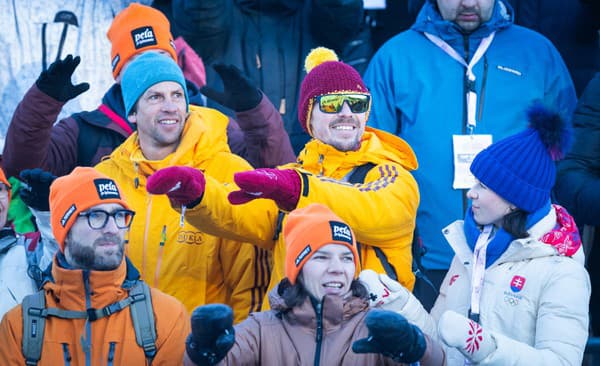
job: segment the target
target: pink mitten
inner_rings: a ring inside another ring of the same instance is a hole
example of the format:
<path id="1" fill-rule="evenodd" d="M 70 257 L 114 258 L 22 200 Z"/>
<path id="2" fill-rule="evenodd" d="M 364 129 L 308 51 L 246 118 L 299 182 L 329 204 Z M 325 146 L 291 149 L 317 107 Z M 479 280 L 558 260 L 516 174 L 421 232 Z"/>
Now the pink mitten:
<path id="1" fill-rule="evenodd" d="M 157 171 L 149 177 L 146 186 L 147 191 L 152 194 L 166 194 L 175 206 L 186 206 L 200 200 L 205 190 L 205 179 L 203 173 L 197 169 L 185 166 L 174 166 L 161 169 Z"/>
<path id="2" fill-rule="evenodd" d="M 283 170 L 264 168 L 245 172 L 235 173 L 234 180 L 240 189 L 229 194 L 228 198 L 231 204 L 242 204 L 258 198 L 266 198 L 274 200 L 279 207 L 283 210 L 288 211 L 295 209 L 300 196 L 301 184 L 301 180 L 299 175 L 294 169 L 287 169 Z"/>

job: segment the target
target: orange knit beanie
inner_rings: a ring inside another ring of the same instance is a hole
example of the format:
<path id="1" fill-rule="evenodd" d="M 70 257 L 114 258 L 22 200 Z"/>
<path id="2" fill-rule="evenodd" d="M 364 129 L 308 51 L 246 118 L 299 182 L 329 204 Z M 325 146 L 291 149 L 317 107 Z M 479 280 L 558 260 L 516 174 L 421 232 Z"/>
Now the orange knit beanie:
<path id="1" fill-rule="evenodd" d="M 123 197 L 115 181 L 97 171 L 93 168 L 89 167 L 77 167 L 68 175 L 56 178 L 50 187 L 49 203 L 50 207 L 51 225 L 54 236 L 59 245 L 60 249 L 64 252 L 64 241 L 68 232 L 80 213 L 90 208 L 100 204 L 111 203 L 117 203 L 121 205 L 126 209 L 130 209 Z"/>
<path id="2" fill-rule="evenodd" d="M 303 266 L 314 253 L 324 246 L 330 244 L 339 244 L 347 246 L 352 252 L 356 268 L 355 275 L 356 279 L 360 271 L 360 266 L 354 233 L 348 225 L 325 205 L 315 203 L 299 209 L 292 211 L 289 215 L 283 230 L 284 239 L 286 244 L 285 273 L 290 283 L 295 284 L 298 275 Z"/>
<path id="3" fill-rule="evenodd" d="M 177 62 L 177 56 L 175 46 L 170 30 L 170 23 L 164 14 L 160 11 L 149 6 L 142 5 L 137 3 L 133 3 L 116 15 L 107 33 L 112 46 L 111 51 L 111 59 L 113 75 L 115 79 L 127 61 L 135 55 L 143 51 L 152 50 L 161 50 L 165 51 Z"/>

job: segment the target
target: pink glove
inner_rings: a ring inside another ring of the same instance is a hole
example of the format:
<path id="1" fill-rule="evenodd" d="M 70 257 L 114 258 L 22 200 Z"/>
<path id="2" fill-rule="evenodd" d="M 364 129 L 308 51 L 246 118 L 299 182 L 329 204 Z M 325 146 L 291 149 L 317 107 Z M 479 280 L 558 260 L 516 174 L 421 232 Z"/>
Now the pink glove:
<path id="1" fill-rule="evenodd" d="M 146 186 L 147 191 L 152 194 L 166 194 L 174 206 L 189 206 L 202 198 L 205 188 L 205 179 L 203 173 L 197 169 L 185 166 L 174 166 L 161 169 L 157 171 L 149 177 Z"/>
<path id="2" fill-rule="evenodd" d="M 468 359 L 472 362 L 477 363 L 482 361 L 498 348 L 495 340 L 491 334 L 483 329 L 480 324 L 452 310 L 447 310 L 441 316 L 438 323 L 438 333 L 441 339 L 447 346 L 456 348 Z"/>
<path id="3" fill-rule="evenodd" d="M 228 198 L 231 204 L 242 204 L 258 198 L 266 198 L 274 200 L 281 209 L 286 211 L 290 211 L 296 208 L 300 196 L 301 184 L 301 180 L 299 175 L 294 169 L 287 169 L 283 170 L 264 168 L 245 172 L 235 173 L 234 180 L 240 189 L 229 194 Z"/>

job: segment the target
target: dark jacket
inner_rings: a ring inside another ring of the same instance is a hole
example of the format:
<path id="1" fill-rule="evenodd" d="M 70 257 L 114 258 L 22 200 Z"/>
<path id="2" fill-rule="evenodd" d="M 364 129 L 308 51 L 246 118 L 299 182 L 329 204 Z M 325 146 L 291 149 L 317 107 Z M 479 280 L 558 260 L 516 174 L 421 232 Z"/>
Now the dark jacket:
<path id="1" fill-rule="evenodd" d="M 342 60 L 357 68 L 358 72 L 363 72 L 372 53 L 368 28 L 363 23 L 363 0 L 173 0 L 172 5 L 172 30 L 175 36 L 181 35 L 207 64 L 219 61 L 234 64 L 253 80 L 274 104 L 281 114 L 295 152 L 299 152 L 309 138 L 297 121 L 297 106 L 300 84 L 305 74 L 304 59 L 312 48 L 324 46 L 334 49 Z M 207 85 L 222 89 L 221 80 L 210 66 L 207 70 Z M 231 115 L 230 111 L 210 101 L 208 105 Z"/>
<path id="2" fill-rule="evenodd" d="M 598 29 L 600 28 L 600 2 L 593 0 L 507 0 L 515 10 L 515 23 L 537 31 L 547 37 L 557 48 L 564 60 L 570 72 L 578 95 L 582 93 L 588 82 L 593 78 L 595 73 L 600 69 L 600 53 Z"/>
<path id="3" fill-rule="evenodd" d="M 562 205 L 575 217 L 577 223 L 581 225 L 586 224 L 596 226 L 600 225 L 600 110 L 600 71 L 590 82 L 581 96 L 573 117 L 574 135 L 574 146 L 565 159 L 558 164 L 557 180 L 554 189 L 556 199 Z"/>
<path id="4" fill-rule="evenodd" d="M 353 342 L 368 336 L 368 329 L 364 323 L 365 318 L 369 310 L 368 300 L 353 296 L 346 300 L 336 296 L 326 296 L 316 309 L 308 297 L 301 305 L 291 308 L 286 305 L 275 289 L 270 295 L 271 311 L 253 313 L 246 320 L 235 327 L 236 342 L 226 357 L 219 365 L 340 365 L 348 366 L 389 365 L 403 365 L 383 355 L 374 353 L 362 354 L 354 353 L 351 349 Z M 432 342 L 426 335 L 427 349 L 419 364 L 424 366 L 443 365 L 445 357 L 440 345 Z M 318 347 L 320 352 L 320 360 L 314 360 Z M 317 317 L 322 321 L 319 327 Z"/>
<path id="5" fill-rule="evenodd" d="M 64 103 L 58 101 L 40 91 L 34 83 L 17 108 L 8 129 L 3 155 L 3 166 L 8 176 L 17 176 L 21 170 L 39 167 L 60 176 L 70 173 L 75 166 L 94 166 L 124 141 L 136 128 L 126 120 L 120 85 L 114 84 L 103 97 L 102 104 L 94 111 L 77 113 L 53 125 Z M 227 129 L 230 150 L 248 160 L 253 167 L 271 167 L 293 161 L 295 158 L 280 117 L 270 102 L 264 97 L 255 109 L 238 114 L 244 130 L 231 117 Z M 193 84 L 188 82 L 188 92 L 192 104 L 200 104 L 198 88 Z"/>

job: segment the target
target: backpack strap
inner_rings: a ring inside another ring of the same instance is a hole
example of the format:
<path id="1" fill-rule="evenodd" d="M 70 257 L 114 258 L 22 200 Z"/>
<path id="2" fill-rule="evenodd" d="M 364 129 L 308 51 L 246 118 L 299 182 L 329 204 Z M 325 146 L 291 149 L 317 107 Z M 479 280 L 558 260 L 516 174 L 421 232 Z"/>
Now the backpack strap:
<path id="1" fill-rule="evenodd" d="M 131 288 L 129 298 L 135 298 L 130 307 L 130 313 L 132 318 L 132 322 L 135 330 L 136 342 L 144 351 L 148 364 L 151 365 L 157 351 L 156 342 L 156 327 L 151 298 L 150 289 L 148 285 L 143 281 L 139 281 Z"/>
<path id="2" fill-rule="evenodd" d="M 35 366 L 41 357 L 41 353 L 43 344 L 45 321 L 45 317 L 43 313 L 46 308 L 45 299 L 45 292 L 42 290 L 24 297 L 22 304 L 23 332 L 22 350 L 27 366 Z"/>
<path id="3" fill-rule="evenodd" d="M 148 285 L 141 281 L 137 281 L 130 289 L 128 297 L 120 301 L 107 306 L 101 309 L 95 309 L 91 308 L 86 311 L 75 311 L 46 307 L 44 290 L 39 291 L 24 298 L 22 302 L 23 322 L 23 335 L 22 350 L 27 366 L 37 365 L 41 356 L 44 335 L 45 321 L 49 316 L 66 319 L 87 319 L 92 322 L 120 311 L 129 306 L 137 343 L 144 351 L 148 364 L 151 365 L 156 353 L 156 332 L 155 321 L 151 299 L 150 289 Z"/>
<path id="4" fill-rule="evenodd" d="M 374 168 L 376 164 L 368 162 L 355 168 L 352 172 L 348 177 L 348 182 L 353 184 L 360 183 L 364 183 L 366 176 L 370 170 Z M 373 246 L 373 249 L 377 257 L 381 263 L 383 267 L 386 274 L 392 279 L 397 281 L 398 279 L 397 273 L 394 267 L 389 261 L 387 257 L 381 248 Z M 360 244 L 358 241 L 357 243 L 359 256 L 361 252 L 360 249 Z"/>

